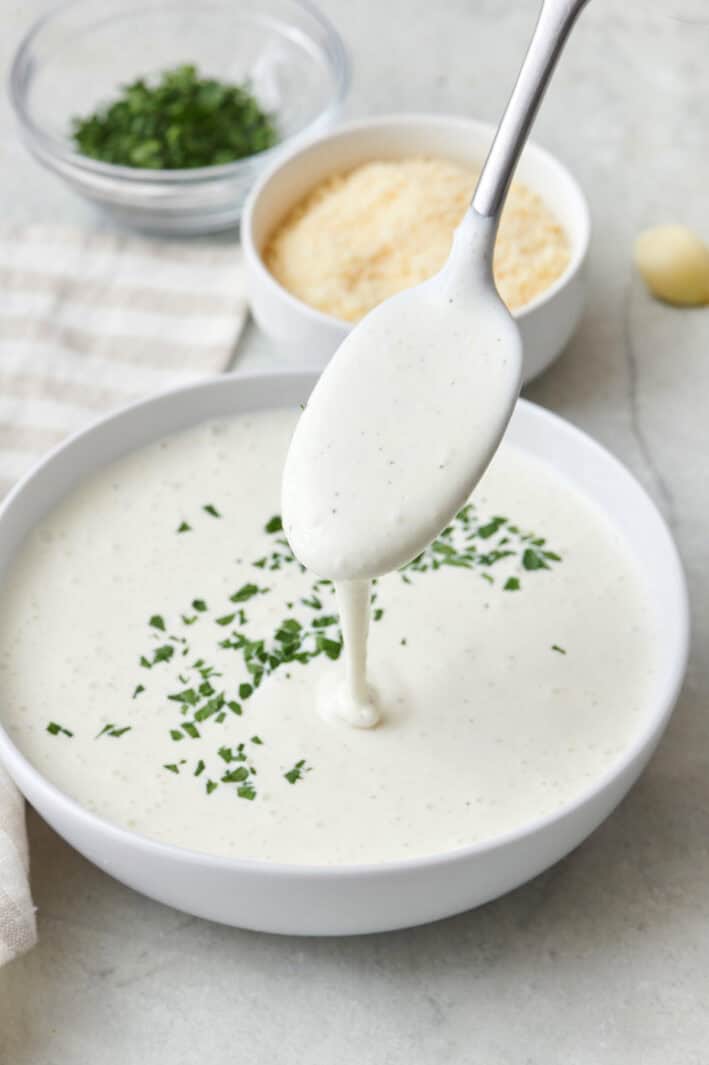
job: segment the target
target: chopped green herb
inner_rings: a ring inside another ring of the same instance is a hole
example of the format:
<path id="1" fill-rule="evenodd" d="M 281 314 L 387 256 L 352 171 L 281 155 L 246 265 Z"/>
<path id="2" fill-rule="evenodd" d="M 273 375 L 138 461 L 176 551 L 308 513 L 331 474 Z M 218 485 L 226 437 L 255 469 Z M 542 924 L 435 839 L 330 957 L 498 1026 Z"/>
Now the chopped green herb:
<path id="1" fill-rule="evenodd" d="M 242 782 L 248 779 L 249 772 L 246 766 L 240 766 L 235 769 L 229 770 L 221 777 L 221 782 L 228 783 Z"/>
<path id="2" fill-rule="evenodd" d="M 513 576 L 508 578 L 504 585 L 504 590 L 516 591 L 520 589 L 520 582 L 518 578 Z"/>
<path id="3" fill-rule="evenodd" d="M 52 721 L 47 724 L 46 731 L 53 735 L 57 735 L 61 734 L 71 738 L 74 734 L 72 731 L 57 723 Z"/>
<path id="4" fill-rule="evenodd" d="M 177 529 L 177 533 L 183 533 L 188 531 L 192 531 L 192 527 L 185 521 L 182 521 Z"/>
<path id="5" fill-rule="evenodd" d="M 246 784 L 241 786 L 237 790 L 237 795 L 241 798 L 251 800 L 255 799 L 256 795 L 256 790 L 250 785 Z"/>
<path id="6" fill-rule="evenodd" d="M 249 698 L 253 692 L 253 686 L 247 683 L 241 683 L 239 686 L 239 696 L 243 701 Z"/>
<path id="7" fill-rule="evenodd" d="M 263 740 L 257 735 L 255 735 L 251 737 L 251 742 L 256 745 L 263 745 Z"/>
<path id="8" fill-rule="evenodd" d="M 525 569 L 531 571 L 549 568 L 545 559 L 540 553 L 532 548 L 527 548 L 524 552 L 522 558 L 522 564 Z"/>
<path id="9" fill-rule="evenodd" d="M 205 601 L 201 599 L 194 599 L 191 604 L 193 609 L 199 612 L 205 612 L 209 609 Z"/>
<path id="10" fill-rule="evenodd" d="M 135 688 L 133 692 L 132 698 L 134 699 L 140 694 L 145 691 L 144 685 L 138 684 Z"/>
<path id="11" fill-rule="evenodd" d="M 342 648 L 342 643 L 328 638 L 319 633 L 316 640 L 317 649 L 324 651 L 328 658 L 335 661 L 339 658 Z"/>
<path id="12" fill-rule="evenodd" d="M 189 688 L 182 691 L 167 695 L 169 700 L 181 703 L 190 706 L 195 706 L 199 701 L 199 697 L 196 691 L 192 688 Z"/>
<path id="13" fill-rule="evenodd" d="M 214 780 L 208 779 L 205 786 L 206 794 L 209 795 L 219 786 Z"/>
<path id="14" fill-rule="evenodd" d="M 71 135 L 77 150 L 84 155 L 102 162 L 136 168 L 167 170 L 221 165 L 258 153 L 274 145 L 277 138 L 273 119 L 262 109 L 246 83 L 241 85 L 201 76 L 195 64 L 182 64 L 163 72 L 156 83 L 142 77 L 123 86 L 112 101 L 88 115 L 72 120 Z"/>
<path id="15" fill-rule="evenodd" d="M 280 515 L 275 515 L 265 524 L 265 531 L 270 534 L 282 531 L 283 527 L 282 520 Z"/>
<path id="16" fill-rule="evenodd" d="M 154 654 L 152 665 L 165 661 L 169 661 L 173 657 L 174 651 L 174 647 L 169 644 L 157 648 Z"/>
<path id="17" fill-rule="evenodd" d="M 112 724 L 105 724 L 95 738 L 98 738 L 105 735 L 115 738 L 119 738 L 132 729 L 132 726 L 128 726 L 118 727 Z"/>
<path id="18" fill-rule="evenodd" d="M 551 650 L 559 653 L 563 655 L 566 655 L 566 650 L 560 646 L 556 644 L 551 645 Z"/>
<path id="19" fill-rule="evenodd" d="M 222 516 L 218 509 L 214 505 L 210 503 L 203 506 L 203 510 L 210 515 L 216 518 L 221 518 Z"/>
<path id="20" fill-rule="evenodd" d="M 179 774 L 179 769 L 178 764 L 172 763 L 170 764 L 164 764 L 162 767 L 173 773 Z"/>
<path id="21" fill-rule="evenodd" d="M 230 601 L 235 603 L 244 602 L 259 594 L 259 591 L 265 591 L 265 589 L 259 589 L 258 586 L 252 583 L 248 583 L 244 585 L 236 592 L 230 596 Z"/>
<path id="22" fill-rule="evenodd" d="M 201 758 L 198 762 L 193 775 L 198 776 L 205 770 L 205 763 Z"/>
<path id="23" fill-rule="evenodd" d="M 226 626 L 231 624 L 234 620 L 236 616 L 235 612 L 216 619 L 216 624 L 222 626 Z"/>
<path id="24" fill-rule="evenodd" d="M 300 759 L 291 769 L 283 774 L 285 778 L 289 783 L 294 784 L 303 778 L 304 773 L 310 771 L 310 767 L 306 766 L 305 759 Z"/>
<path id="25" fill-rule="evenodd" d="M 164 620 L 162 616 L 157 614 L 152 616 L 149 620 L 149 625 L 161 631 L 165 631 L 165 625 Z"/>

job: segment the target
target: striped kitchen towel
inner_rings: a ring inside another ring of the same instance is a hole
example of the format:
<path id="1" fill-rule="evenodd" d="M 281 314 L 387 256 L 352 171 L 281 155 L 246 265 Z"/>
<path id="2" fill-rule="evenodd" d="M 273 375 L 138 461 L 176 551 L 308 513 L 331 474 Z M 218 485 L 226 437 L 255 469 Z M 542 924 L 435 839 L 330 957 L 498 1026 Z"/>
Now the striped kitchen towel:
<path id="1" fill-rule="evenodd" d="M 157 391 L 227 369 L 246 315 L 246 299 L 240 252 L 236 246 L 154 241 L 130 235 L 35 224 L 0 231 L 0 497 L 46 450 L 105 411 Z M 36 939 L 35 918 L 28 883 L 28 860 L 23 807 L 20 797 L 0 765 L 0 965 L 32 946 Z"/>
<path id="2" fill-rule="evenodd" d="M 155 241 L 130 235 L 39 225 L 0 231 L 0 495 L 46 450 L 105 411 L 154 392 L 223 370 L 229 363 L 247 311 L 240 253 L 237 247 Z"/>

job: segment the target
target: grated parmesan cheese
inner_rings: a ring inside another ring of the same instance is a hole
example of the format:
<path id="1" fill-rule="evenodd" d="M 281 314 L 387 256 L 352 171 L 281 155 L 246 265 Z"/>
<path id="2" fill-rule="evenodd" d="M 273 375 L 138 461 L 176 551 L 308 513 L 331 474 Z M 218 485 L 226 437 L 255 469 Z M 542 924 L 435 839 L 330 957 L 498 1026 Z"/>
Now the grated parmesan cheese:
<path id="1" fill-rule="evenodd" d="M 334 317 L 354 322 L 391 295 L 426 280 L 440 269 L 449 254 L 453 232 L 469 204 L 479 172 L 440 158 L 407 158 L 394 161 L 374 161 L 325 180 L 292 209 L 270 239 L 264 254 L 265 263 L 278 282 L 303 302 Z M 513 183 L 503 212 L 495 251 L 494 272 L 500 294 L 510 309 L 520 308 L 551 285 L 564 271 L 570 258 L 567 234 L 538 196 L 522 184 Z"/>

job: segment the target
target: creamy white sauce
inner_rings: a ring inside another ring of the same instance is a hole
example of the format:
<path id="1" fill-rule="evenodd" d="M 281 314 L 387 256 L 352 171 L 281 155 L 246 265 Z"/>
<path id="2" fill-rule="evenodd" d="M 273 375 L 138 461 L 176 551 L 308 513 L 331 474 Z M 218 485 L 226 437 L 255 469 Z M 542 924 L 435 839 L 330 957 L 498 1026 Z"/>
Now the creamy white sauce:
<path id="1" fill-rule="evenodd" d="M 371 586 L 368 580 L 334 582 L 343 641 L 344 677 L 335 691 L 325 691 L 320 699 L 325 716 L 334 715 L 356 728 L 370 728 L 379 723 L 380 715 L 375 696 L 370 687 L 367 674 L 367 647 L 370 624 L 370 606 Z"/>
<path id="2" fill-rule="evenodd" d="M 468 214 L 456 232 L 451 256 L 442 273 L 425 284 L 391 298 L 364 318 L 343 342 L 315 386 L 293 436 L 284 467 L 282 497 L 284 527 L 297 558 L 315 574 L 339 580 L 369 578 L 390 572 L 410 560 L 430 543 L 467 498 L 496 450 L 516 400 L 520 380 L 521 348 L 517 326 L 493 288 L 491 266 L 494 221 Z"/>
<path id="3" fill-rule="evenodd" d="M 11 737 L 43 774 L 90 811 L 155 839 L 214 854 L 302 863 L 362 863 L 444 852 L 515 829 L 556 810 L 595 782 L 627 749 L 645 723 L 644 709 L 652 683 L 655 631 L 645 590 L 624 544 L 602 515 L 556 474 L 503 445 L 475 493 L 477 512 L 449 534 L 459 555 L 469 533 L 497 514 L 546 539 L 545 548 L 563 559 L 542 570 L 524 569 L 518 535 L 510 533 L 514 555 L 489 561 L 506 530 L 474 538 L 481 565 L 430 567 L 438 553 L 429 551 L 419 566 L 381 578 L 374 586 L 367 669 L 382 719 L 376 729 L 355 729 L 318 711 L 342 682 L 342 662 L 325 654 L 275 669 L 250 698 L 240 699 L 238 688 L 250 680 L 241 652 L 217 646 L 241 623 L 216 623 L 243 608 L 248 638 L 272 637 L 286 617 L 314 632 L 313 619 L 337 615 L 334 590 L 291 562 L 268 568 L 286 549 L 263 527 L 279 510 L 281 471 L 296 415 L 282 410 L 199 427 L 137 452 L 107 468 L 68 497 L 32 534 L 4 584 L 0 631 L 0 716 Z M 171 739 L 170 730 L 193 718 L 167 697 L 192 686 L 191 664 L 200 658 L 218 667 L 214 687 L 241 701 L 243 713 L 198 722 L 199 738 Z M 219 757 L 219 747 L 235 751 L 242 742 L 256 771 L 254 800 L 243 799 L 221 776 L 244 764 Z M 138 661 L 164 644 L 168 632 L 189 640 L 189 653 L 146 669 Z M 239 605 L 229 598 L 249 584 L 260 590 Z M 97 735 L 108 725 L 131 728 L 120 736 Z M 165 634 L 147 624 L 156 613 L 165 621 Z M 337 647 L 338 622 L 323 628 Z M 47 733 L 50 720 L 74 735 Z M 223 516 L 217 520 L 201 509 L 211 502 Z M 304 760 L 294 784 L 283 776 Z M 183 520 L 192 531 L 175 533 Z M 208 796 L 207 779 L 219 785 Z M 517 578 L 519 590 L 504 589 Z"/>
<path id="4" fill-rule="evenodd" d="M 380 305 L 355 327 L 334 355 L 312 393 L 289 448 L 283 476 L 283 524 L 296 556 L 313 572 L 338 581 L 338 598 L 344 609 L 346 685 L 340 699 L 339 716 L 359 728 L 375 725 L 380 716 L 368 693 L 366 670 L 368 595 L 362 581 L 386 573 L 408 562 L 429 544 L 467 499 L 497 447 L 514 405 L 520 381 L 521 347 L 516 324 L 494 288 L 491 265 L 496 222 L 468 211 L 457 230 L 449 259 L 439 276 Z"/>

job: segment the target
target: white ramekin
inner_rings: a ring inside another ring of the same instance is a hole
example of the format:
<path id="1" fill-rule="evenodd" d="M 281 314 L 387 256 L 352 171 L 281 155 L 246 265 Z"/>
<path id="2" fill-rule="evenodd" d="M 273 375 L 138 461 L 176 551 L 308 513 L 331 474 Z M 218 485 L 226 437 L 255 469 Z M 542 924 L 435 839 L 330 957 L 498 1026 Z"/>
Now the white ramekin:
<path id="1" fill-rule="evenodd" d="M 688 644 L 688 606 L 683 572 L 671 536 L 649 497 L 621 464 L 584 434 L 544 409 L 520 400 L 508 429 L 508 440 L 563 475 L 600 508 L 634 554 L 649 596 L 658 635 L 652 685 L 635 735 L 623 751 L 609 759 L 605 772 L 591 782 L 579 783 L 579 795 L 546 817 L 530 817 L 520 829 L 448 852 L 404 860 L 352 866 L 312 866 L 216 857 L 157 842 L 111 823 L 84 808 L 42 775 L 0 726 L 0 758 L 28 800 L 57 832 L 102 870 L 144 894 L 198 916 L 246 928 L 290 934 L 349 934 L 389 930 L 442 918 L 486 902 L 534 876 L 574 848 L 611 812 L 641 772 L 666 726 L 684 675 Z M 0 578 L 12 567 L 14 558 L 38 521 L 83 479 L 129 451 L 206 419 L 283 406 L 293 407 L 306 400 L 318 376 L 312 372 L 218 378 L 144 401 L 106 418 L 59 447 L 16 486 L 0 508 Z"/>
<path id="2" fill-rule="evenodd" d="M 260 255 L 270 235 L 291 207 L 327 176 L 353 168 L 367 160 L 426 154 L 481 165 L 495 130 L 491 125 L 464 117 L 435 115 L 403 114 L 352 122 L 280 159 L 254 186 L 244 208 L 241 230 L 251 307 L 256 321 L 294 366 L 323 368 L 350 329 L 352 324 L 311 308 L 282 287 L 266 268 Z M 515 175 L 542 198 L 564 227 L 571 244 L 571 261 L 562 276 L 540 295 L 515 313 L 524 341 L 524 382 L 541 373 L 560 353 L 572 335 L 582 312 L 586 294 L 585 267 L 590 236 L 590 216 L 584 193 L 566 168 L 546 151 L 533 144 L 527 144 Z"/>

